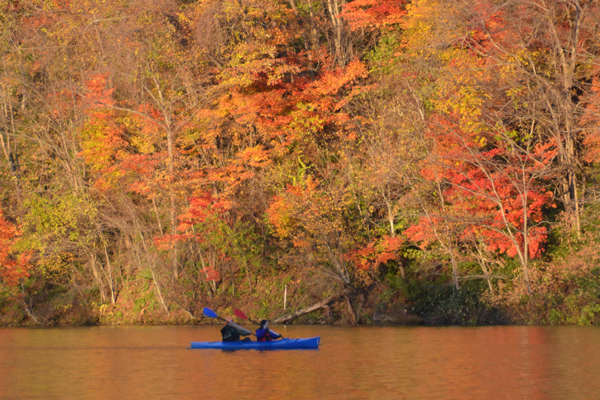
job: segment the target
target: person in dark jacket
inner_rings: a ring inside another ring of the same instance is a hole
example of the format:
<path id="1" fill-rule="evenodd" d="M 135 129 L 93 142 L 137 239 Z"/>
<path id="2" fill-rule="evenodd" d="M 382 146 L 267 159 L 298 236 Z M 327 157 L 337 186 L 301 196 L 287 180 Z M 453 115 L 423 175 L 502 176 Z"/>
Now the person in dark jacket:
<path id="1" fill-rule="evenodd" d="M 273 332 L 269 330 L 268 325 L 268 321 L 263 319 L 260 323 L 260 327 L 256 330 L 256 333 L 257 341 L 270 341 L 281 338 L 282 336 Z"/>
<path id="2" fill-rule="evenodd" d="M 232 318 L 228 318 L 225 326 L 221 329 L 222 339 L 223 342 L 231 342 L 238 341 L 242 340 L 240 336 L 247 336 L 251 334 L 251 332 L 246 330 L 242 330 L 241 328 L 236 325 L 232 323 Z M 250 338 L 244 338 L 243 341 L 250 341 Z"/>

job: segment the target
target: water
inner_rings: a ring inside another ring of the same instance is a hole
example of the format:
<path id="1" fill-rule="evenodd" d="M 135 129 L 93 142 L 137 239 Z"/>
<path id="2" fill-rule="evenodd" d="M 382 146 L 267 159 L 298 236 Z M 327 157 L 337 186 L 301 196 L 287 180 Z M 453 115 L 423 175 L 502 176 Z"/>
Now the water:
<path id="1" fill-rule="evenodd" d="M 45 329 L 0 329 L 0 399 L 353 399 L 600 399 L 600 329 L 577 327 L 483 327 L 479 328 L 383 327 L 275 326 L 275 330 L 289 337 L 322 336 L 321 350 L 287 351 L 251 351 L 189 350 L 190 341 L 218 341 L 220 326 L 170 327 L 100 327 Z"/>

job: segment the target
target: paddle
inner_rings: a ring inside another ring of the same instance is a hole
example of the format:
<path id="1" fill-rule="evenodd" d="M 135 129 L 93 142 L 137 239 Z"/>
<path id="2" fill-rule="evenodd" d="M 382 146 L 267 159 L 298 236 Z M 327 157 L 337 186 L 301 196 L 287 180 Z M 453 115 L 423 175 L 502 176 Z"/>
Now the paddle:
<path id="1" fill-rule="evenodd" d="M 229 324 L 230 324 L 239 329 L 255 336 L 257 336 L 255 334 L 240 326 L 232 322 L 218 316 L 214 311 L 207 307 L 203 308 L 203 313 L 206 317 L 219 319 Z"/>
<path id="2" fill-rule="evenodd" d="M 251 319 L 242 311 L 238 309 L 235 309 L 234 312 L 235 315 L 245 320 L 249 320 L 251 322 L 260 326 L 260 323 L 255 321 Z M 269 328 L 269 332 L 270 331 L 276 335 L 280 336 L 283 340 L 284 339 L 286 338 L 274 331 Z"/>

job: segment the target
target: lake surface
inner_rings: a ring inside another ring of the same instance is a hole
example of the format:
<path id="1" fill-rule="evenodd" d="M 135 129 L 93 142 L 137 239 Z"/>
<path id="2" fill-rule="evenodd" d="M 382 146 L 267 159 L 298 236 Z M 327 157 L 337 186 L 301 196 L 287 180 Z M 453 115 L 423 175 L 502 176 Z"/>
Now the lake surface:
<path id="1" fill-rule="evenodd" d="M 480 327 L 476 328 L 448 327 L 381 327 L 273 326 L 275 330 L 289 337 L 322 336 L 322 344 L 319 350 L 289 351 L 248 351 L 188 350 L 191 341 L 214 341 L 220 339 L 219 325 L 194 327 L 185 326 L 145 327 L 97 327 L 42 329 L 0 328 L 0 399 L 341 399 L 600 399 L 600 329 L 583 327 Z"/>

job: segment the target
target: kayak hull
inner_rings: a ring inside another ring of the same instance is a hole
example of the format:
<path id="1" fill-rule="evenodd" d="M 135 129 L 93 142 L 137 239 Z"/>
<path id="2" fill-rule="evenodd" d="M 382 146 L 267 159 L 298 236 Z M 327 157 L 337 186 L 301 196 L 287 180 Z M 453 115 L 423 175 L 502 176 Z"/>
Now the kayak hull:
<path id="1" fill-rule="evenodd" d="M 320 337 L 312 337 L 314 338 L 284 339 L 267 342 L 247 341 L 225 342 L 220 341 L 216 342 L 191 342 L 191 349 L 210 349 L 233 350 L 290 350 L 313 349 L 318 349 L 320 342 Z"/>

